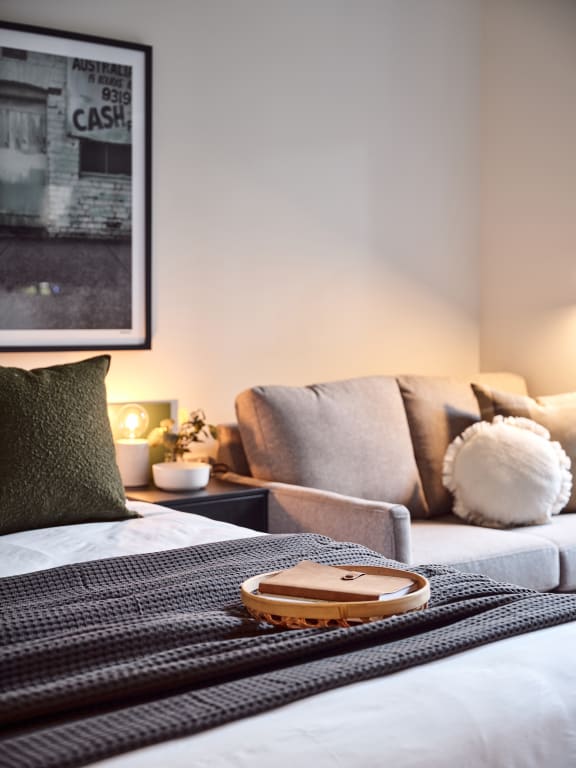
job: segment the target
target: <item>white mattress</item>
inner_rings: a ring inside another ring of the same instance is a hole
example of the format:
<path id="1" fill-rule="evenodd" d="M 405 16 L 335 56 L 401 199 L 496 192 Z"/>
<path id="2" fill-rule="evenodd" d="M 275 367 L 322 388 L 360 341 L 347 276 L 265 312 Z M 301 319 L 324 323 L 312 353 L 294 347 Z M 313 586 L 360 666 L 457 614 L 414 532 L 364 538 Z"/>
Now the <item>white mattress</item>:
<path id="1" fill-rule="evenodd" d="M 567 768 L 576 765 L 576 622 L 508 639 L 371 681 L 358 683 L 302 700 L 264 714 L 234 722 L 191 737 L 182 738 L 93 764 L 100 768 L 285 768 L 300 760 L 319 768 L 374 768 L 386 765 L 397 768 Z M 262 534 L 193 515 L 142 503 L 131 503 L 144 517 L 117 523 L 96 523 L 17 533 L 0 537 L 0 575 L 13 574 L 96 558 L 143 552 Z"/>

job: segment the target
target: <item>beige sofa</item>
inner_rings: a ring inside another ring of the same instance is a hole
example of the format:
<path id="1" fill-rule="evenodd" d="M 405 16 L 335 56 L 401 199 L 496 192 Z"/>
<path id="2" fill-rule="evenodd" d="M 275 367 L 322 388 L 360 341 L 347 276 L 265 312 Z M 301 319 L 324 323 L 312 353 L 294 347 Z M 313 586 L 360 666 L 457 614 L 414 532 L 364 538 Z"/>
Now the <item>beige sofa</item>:
<path id="1" fill-rule="evenodd" d="M 451 514 L 452 498 L 441 482 L 443 457 L 449 443 L 467 427 L 480 419 L 479 407 L 468 380 L 422 376 L 371 376 L 305 387 L 263 386 L 244 391 L 236 400 L 237 424 L 219 424 L 219 463 L 224 469 L 222 479 L 269 489 L 269 530 L 275 533 L 318 532 L 339 540 L 354 540 L 406 564 L 435 563 L 452 565 L 464 571 L 480 571 L 498 580 L 516 583 L 543 591 L 576 591 L 576 514 L 563 512 L 549 524 L 501 530 L 470 525 Z M 476 375 L 475 382 L 526 397 L 526 383 L 520 376 L 504 373 Z"/>

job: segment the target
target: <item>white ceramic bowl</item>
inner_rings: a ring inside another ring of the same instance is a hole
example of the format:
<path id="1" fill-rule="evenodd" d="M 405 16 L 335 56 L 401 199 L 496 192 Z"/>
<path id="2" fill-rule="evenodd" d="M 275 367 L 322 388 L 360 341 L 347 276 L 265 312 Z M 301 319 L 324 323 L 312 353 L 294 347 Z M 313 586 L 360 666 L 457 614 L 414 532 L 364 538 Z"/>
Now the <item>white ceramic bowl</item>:
<path id="1" fill-rule="evenodd" d="M 203 462 L 191 462 L 175 461 L 173 462 L 166 462 L 156 463 L 152 465 L 152 469 L 154 482 L 157 487 L 164 490 L 177 491 L 195 490 L 204 488 L 207 484 L 209 480 L 211 467 L 210 464 Z"/>

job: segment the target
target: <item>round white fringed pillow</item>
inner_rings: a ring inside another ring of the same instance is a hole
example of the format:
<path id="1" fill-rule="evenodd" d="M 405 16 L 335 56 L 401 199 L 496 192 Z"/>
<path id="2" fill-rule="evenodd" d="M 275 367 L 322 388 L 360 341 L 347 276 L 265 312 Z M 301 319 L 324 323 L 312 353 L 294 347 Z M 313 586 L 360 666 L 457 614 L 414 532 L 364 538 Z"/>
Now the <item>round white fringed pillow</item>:
<path id="1" fill-rule="evenodd" d="M 454 496 L 454 513 L 468 522 L 487 527 L 499 528 L 546 523 L 563 509 L 570 497 L 572 482 L 569 458 L 559 443 L 551 440 L 547 429 L 527 418 L 496 416 L 492 422 L 481 421 L 469 427 L 449 445 L 445 455 L 443 469 L 443 484 Z"/>

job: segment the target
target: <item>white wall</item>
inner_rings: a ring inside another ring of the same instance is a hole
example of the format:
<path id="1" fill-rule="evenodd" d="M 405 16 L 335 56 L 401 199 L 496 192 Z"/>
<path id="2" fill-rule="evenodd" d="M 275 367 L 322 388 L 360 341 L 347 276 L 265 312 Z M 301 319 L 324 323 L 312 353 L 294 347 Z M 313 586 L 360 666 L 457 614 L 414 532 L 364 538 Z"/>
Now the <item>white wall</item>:
<path id="1" fill-rule="evenodd" d="M 576 3 L 572 0 L 486 0 L 485 33 L 483 43 L 481 115 L 483 171 L 481 364 L 484 369 L 504 368 L 524 373 L 533 392 L 541 394 L 576 390 Z"/>
<path id="2" fill-rule="evenodd" d="M 478 301 L 478 130 L 480 11 L 479 0 L 166 0 L 1 0 L 0 11 L 3 19 L 151 44 L 154 49 L 154 334 L 152 351 L 114 352 L 108 381 L 110 397 L 134 399 L 177 398 L 184 407 L 204 407 L 212 421 L 233 418 L 233 397 L 243 388 L 260 383 L 304 383 L 354 375 L 407 372 L 462 374 L 479 366 Z M 86 357 L 88 353 L 1 354 L 0 364 L 32 367 Z"/>

